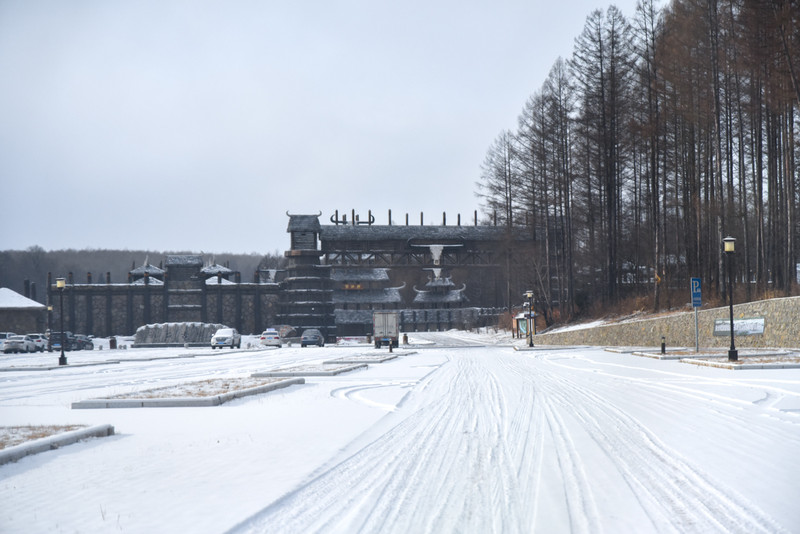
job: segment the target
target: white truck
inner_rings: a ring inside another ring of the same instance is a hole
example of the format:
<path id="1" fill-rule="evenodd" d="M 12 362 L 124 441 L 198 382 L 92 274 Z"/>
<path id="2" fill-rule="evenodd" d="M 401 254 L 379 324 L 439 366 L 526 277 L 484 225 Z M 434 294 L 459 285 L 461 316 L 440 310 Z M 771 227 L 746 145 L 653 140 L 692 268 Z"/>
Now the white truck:
<path id="1" fill-rule="evenodd" d="M 396 311 L 373 311 L 373 334 L 375 347 L 379 348 L 384 345 L 388 345 L 395 348 L 399 346 L 400 320 L 400 312 Z"/>

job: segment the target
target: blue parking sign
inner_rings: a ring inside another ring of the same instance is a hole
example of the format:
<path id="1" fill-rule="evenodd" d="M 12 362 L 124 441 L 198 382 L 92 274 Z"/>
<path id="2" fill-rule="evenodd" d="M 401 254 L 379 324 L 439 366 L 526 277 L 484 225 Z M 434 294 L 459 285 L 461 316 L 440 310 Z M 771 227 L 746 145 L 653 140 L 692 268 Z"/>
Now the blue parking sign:
<path id="1" fill-rule="evenodd" d="M 702 306 L 701 291 L 701 278 L 691 278 L 691 291 L 692 305 L 694 308 L 698 308 Z"/>

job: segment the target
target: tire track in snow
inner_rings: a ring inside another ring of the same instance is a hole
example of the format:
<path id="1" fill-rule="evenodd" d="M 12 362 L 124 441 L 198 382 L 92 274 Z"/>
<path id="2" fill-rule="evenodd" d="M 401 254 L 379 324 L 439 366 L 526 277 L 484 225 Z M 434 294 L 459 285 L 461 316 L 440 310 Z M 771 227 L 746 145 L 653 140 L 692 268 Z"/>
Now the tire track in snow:
<path id="1" fill-rule="evenodd" d="M 632 396 L 648 389 L 610 377 L 556 365 L 546 358 L 492 353 L 491 361 L 481 351 L 467 350 L 452 353 L 448 361 L 418 382 L 398 408 L 367 433 L 374 438 L 356 440 L 347 455 L 231 531 L 238 534 L 275 531 L 290 532 L 500 532 L 519 533 L 558 527 L 575 532 L 630 531 L 679 532 L 780 532 L 782 528 L 749 502 L 666 447 L 645 425 L 613 405 L 619 387 L 629 387 Z M 605 495 L 610 479 L 612 496 Z"/>
<path id="2" fill-rule="evenodd" d="M 501 380 L 489 372 L 479 357 L 455 357 L 418 386 L 428 390 L 421 405 L 412 394 L 404 406 L 405 417 L 383 434 L 344 460 L 271 505 L 234 532 L 266 532 L 278 525 L 287 532 L 529 532 L 530 504 L 518 484 L 520 464 L 516 447 L 526 439 L 516 439 L 519 432 L 530 436 L 530 429 L 510 406 L 519 403 L 519 398 L 510 398 Z"/>
<path id="3" fill-rule="evenodd" d="M 540 373 L 542 390 L 565 410 L 571 410 L 623 476 L 652 520 L 654 529 L 667 532 L 702 531 L 716 531 L 749 533 L 781 531 L 780 527 L 732 490 L 716 483 L 664 445 L 645 427 L 590 388 L 578 386 L 575 381 L 548 371 Z"/>

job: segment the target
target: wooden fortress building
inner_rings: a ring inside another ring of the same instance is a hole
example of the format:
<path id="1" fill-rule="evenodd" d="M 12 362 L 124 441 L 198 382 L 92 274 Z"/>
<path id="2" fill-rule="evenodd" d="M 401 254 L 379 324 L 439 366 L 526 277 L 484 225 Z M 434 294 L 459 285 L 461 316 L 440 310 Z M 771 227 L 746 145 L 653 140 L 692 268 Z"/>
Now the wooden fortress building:
<path id="1" fill-rule="evenodd" d="M 390 211 L 388 224 L 378 225 L 370 212 L 364 221 L 353 212 L 349 219 L 336 213 L 327 224 L 321 224 L 318 215 L 287 214 L 290 243 L 285 270 L 254 273 L 249 281 L 243 281 L 241 273 L 219 265 L 206 265 L 199 255 L 168 255 L 160 268 L 147 263 L 130 271 L 126 283 L 112 283 L 108 272 L 104 280 L 94 281 L 90 273 L 82 284 L 69 272 L 64 290 L 65 329 L 98 336 L 131 335 L 142 325 L 165 323 L 220 323 L 236 328 L 242 333 L 256 334 L 271 326 L 288 325 L 300 331 L 306 328 L 319 328 L 330 341 L 340 337 L 370 335 L 373 310 L 399 310 L 404 331 L 442 330 L 496 324 L 498 314 L 502 312 L 505 282 L 502 260 L 509 238 L 503 227 L 477 225 L 477 214 L 473 225 L 447 225 L 444 215 L 441 225 L 424 225 L 421 214 L 419 225 L 392 224 Z M 58 291 L 50 274 L 48 303 L 58 302 Z"/>

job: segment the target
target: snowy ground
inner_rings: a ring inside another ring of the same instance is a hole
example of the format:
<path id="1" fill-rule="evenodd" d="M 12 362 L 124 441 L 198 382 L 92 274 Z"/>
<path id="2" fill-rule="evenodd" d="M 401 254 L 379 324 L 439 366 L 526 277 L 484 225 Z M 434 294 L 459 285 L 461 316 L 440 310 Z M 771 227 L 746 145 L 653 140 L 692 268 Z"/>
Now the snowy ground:
<path id="1" fill-rule="evenodd" d="M 507 337 L 451 332 L 410 336 L 416 352 L 401 348 L 396 359 L 335 377 L 309 377 L 304 384 L 207 408 L 70 409 L 71 402 L 214 378 L 244 377 L 256 372 L 378 352 L 364 345 L 231 351 L 203 349 L 136 349 L 69 353 L 69 368 L 0 372 L 0 425 L 113 424 L 117 433 L 28 457 L 0 468 L 0 533 L 103 532 L 191 532 L 196 533 L 315 532 L 800 532 L 800 369 L 730 371 L 589 349 L 513 351 Z M 50 365 L 57 354 L 5 357 L 1 365 Z M 125 358 L 123 362 L 78 367 L 73 365 Z"/>

